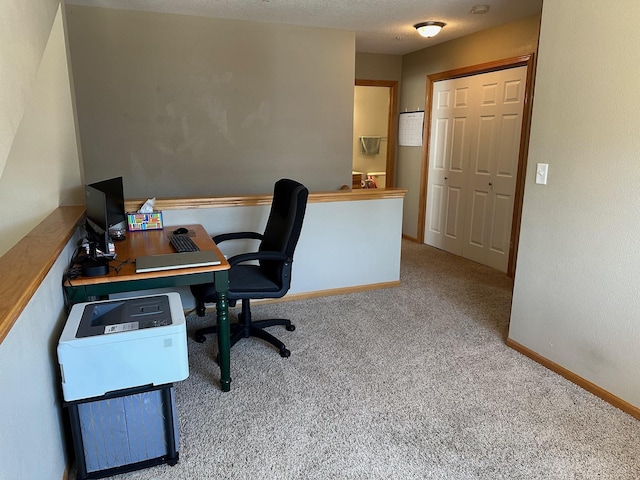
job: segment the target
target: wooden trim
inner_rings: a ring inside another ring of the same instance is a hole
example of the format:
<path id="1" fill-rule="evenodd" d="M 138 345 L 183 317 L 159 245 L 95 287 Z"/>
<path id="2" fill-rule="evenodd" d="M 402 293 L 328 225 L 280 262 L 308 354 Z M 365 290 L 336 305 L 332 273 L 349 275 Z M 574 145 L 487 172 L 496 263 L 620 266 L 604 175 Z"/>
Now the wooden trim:
<path id="1" fill-rule="evenodd" d="M 458 78 L 496 71 L 521 66 L 528 66 L 533 53 L 520 56 L 475 65 L 429 75 L 428 78 L 433 82 Z"/>
<path id="2" fill-rule="evenodd" d="M 276 303 L 322 297 L 342 295 L 353 293 L 390 288 L 394 288 L 400 286 L 400 281 L 394 281 L 390 282 L 384 282 L 372 284 L 330 289 L 299 293 L 289 294 L 277 299 L 270 299 L 254 300 L 251 302 L 264 304 L 271 303 Z M 241 307 L 238 303 L 236 306 Z"/>
<path id="3" fill-rule="evenodd" d="M 425 239 L 426 212 L 427 198 L 427 192 L 429 165 L 429 152 L 430 142 L 431 120 L 432 101 L 433 89 L 433 82 L 428 75 L 426 79 L 425 106 L 425 114 L 423 128 L 423 137 L 421 157 L 420 185 L 419 194 L 417 238 L 419 243 L 424 243 Z"/>
<path id="4" fill-rule="evenodd" d="M 527 66 L 527 75 L 525 89 L 525 101 L 523 107 L 523 115 L 515 193 L 509 255 L 507 270 L 507 275 L 513 277 L 515 273 L 524 191 L 525 178 L 527 163 L 532 111 L 533 95 L 535 72 L 534 53 L 524 55 L 428 75 L 426 79 L 425 110 L 424 137 L 423 145 L 418 214 L 418 239 L 420 243 L 424 243 L 424 234 L 426 218 L 427 191 L 429 163 L 429 150 L 433 88 L 433 82 L 453 79 L 523 66 Z"/>
<path id="5" fill-rule="evenodd" d="M 397 147 L 398 111 L 398 81 L 370 80 L 356 79 L 355 86 L 363 86 L 386 87 L 390 89 L 390 101 L 388 115 L 387 148 L 386 167 L 386 177 L 387 187 L 392 188 L 396 186 L 395 177 L 396 151 Z"/>
<path id="6" fill-rule="evenodd" d="M 396 281 L 371 284 L 331 289 L 330 289 L 286 295 L 282 300 L 298 300 L 321 297 L 341 295 L 360 292 L 390 288 L 394 288 L 400 286 L 400 280 Z"/>
<path id="7" fill-rule="evenodd" d="M 602 388 L 541 355 L 509 338 L 505 341 L 508 346 L 568 380 L 593 394 L 615 407 L 639 420 L 640 420 L 640 408 L 633 405 L 607 391 Z"/>
<path id="8" fill-rule="evenodd" d="M 418 238 L 414 237 L 404 234 L 402 234 L 402 238 L 406 240 L 418 243 L 423 243 L 419 241 Z"/>
<path id="9" fill-rule="evenodd" d="M 246 195 L 241 196 L 200 197 L 186 198 L 164 198 L 156 199 L 154 208 L 158 210 L 176 210 L 202 208 L 236 207 L 266 205 L 271 205 L 272 195 Z M 313 192 L 309 194 L 308 203 L 315 203 L 349 201 L 356 201 L 395 198 L 404 198 L 408 190 L 402 189 L 358 189 L 350 191 Z M 125 211 L 137 211 L 147 199 L 130 199 L 125 201 Z"/>
<path id="10" fill-rule="evenodd" d="M 0 280 L 0 343 L 4 340 L 26 306 L 31 299 L 73 235 L 77 225 L 83 217 L 85 210 L 85 206 L 59 207 L 55 210 L 28 234 L 0 258 L 0 270 L 2 274 Z"/>
<path id="11" fill-rule="evenodd" d="M 521 226 L 526 173 L 528 162 L 528 157 L 534 94 L 537 57 L 531 53 L 527 66 L 527 77 L 525 89 L 525 102 L 523 108 L 523 118 L 519 156 L 519 160 L 514 201 L 510 247 L 507 275 L 513 278 L 515 274 Z"/>

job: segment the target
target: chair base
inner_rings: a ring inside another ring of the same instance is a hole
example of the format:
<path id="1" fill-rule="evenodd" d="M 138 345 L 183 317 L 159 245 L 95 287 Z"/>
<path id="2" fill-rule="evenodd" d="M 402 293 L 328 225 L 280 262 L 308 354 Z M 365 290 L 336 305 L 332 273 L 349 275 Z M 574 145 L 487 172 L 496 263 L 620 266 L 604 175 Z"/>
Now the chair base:
<path id="1" fill-rule="evenodd" d="M 263 329 L 269 327 L 279 325 L 285 326 L 288 331 L 295 331 L 295 326 L 287 319 L 270 319 L 251 322 L 246 320 L 242 323 L 235 323 L 230 325 L 231 332 L 230 347 L 234 345 L 240 340 L 244 338 L 254 337 L 259 338 L 275 346 L 279 351 L 281 357 L 285 358 L 289 357 L 291 353 L 286 347 L 284 343 Z M 213 326 L 200 329 L 195 332 L 194 338 L 198 343 L 202 343 L 206 340 L 205 335 L 212 333 L 217 333 L 217 326 Z M 243 321 L 243 312 L 239 316 L 239 320 Z"/>

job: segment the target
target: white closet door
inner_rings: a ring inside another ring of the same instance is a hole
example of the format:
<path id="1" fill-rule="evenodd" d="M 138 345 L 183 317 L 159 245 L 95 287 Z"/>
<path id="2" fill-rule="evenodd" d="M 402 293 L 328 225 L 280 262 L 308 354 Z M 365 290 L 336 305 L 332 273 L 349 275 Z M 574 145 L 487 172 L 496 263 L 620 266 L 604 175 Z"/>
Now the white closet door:
<path id="1" fill-rule="evenodd" d="M 508 264 L 515 189 L 518 164 L 526 79 L 526 66 L 435 83 L 432 116 L 425 238 L 426 243 L 506 272 Z M 440 101 L 440 95 L 449 96 L 465 91 L 465 110 L 457 109 L 455 102 Z M 441 133 L 444 125 L 453 131 L 449 136 Z"/>
<path id="2" fill-rule="evenodd" d="M 425 227 L 425 243 L 447 251 L 461 255 L 464 229 L 464 217 L 466 198 L 466 184 L 469 150 L 469 131 L 472 120 L 472 106 L 470 102 L 471 89 L 467 78 L 452 80 L 434 83 L 431 123 L 428 184 L 427 191 L 427 209 Z"/>

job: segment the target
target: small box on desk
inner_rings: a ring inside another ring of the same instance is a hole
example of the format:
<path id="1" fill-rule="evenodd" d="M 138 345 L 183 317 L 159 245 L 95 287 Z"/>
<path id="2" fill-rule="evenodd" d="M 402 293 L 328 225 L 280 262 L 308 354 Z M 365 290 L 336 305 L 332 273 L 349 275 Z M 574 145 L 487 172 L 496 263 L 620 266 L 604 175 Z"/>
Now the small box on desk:
<path id="1" fill-rule="evenodd" d="M 156 211 L 152 213 L 127 213 L 127 225 L 129 231 L 154 230 L 163 228 L 162 211 Z"/>

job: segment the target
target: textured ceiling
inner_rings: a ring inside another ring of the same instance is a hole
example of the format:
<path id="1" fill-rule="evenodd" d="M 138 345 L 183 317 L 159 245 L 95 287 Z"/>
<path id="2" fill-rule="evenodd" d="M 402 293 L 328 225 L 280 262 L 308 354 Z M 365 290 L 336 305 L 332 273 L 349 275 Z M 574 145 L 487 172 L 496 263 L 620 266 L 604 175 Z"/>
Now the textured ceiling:
<path id="1" fill-rule="evenodd" d="M 234 0 L 64 0 L 68 4 L 170 13 L 242 20 L 350 30 L 356 33 L 356 51 L 361 52 L 393 54 L 399 55 L 408 53 L 540 12 L 543 0 Z M 442 21 L 447 24 L 438 36 L 431 39 L 421 38 L 412 26 L 416 23 L 429 20 Z M 473 5 L 490 5 L 490 11 L 484 15 L 470 14 Z"/>

